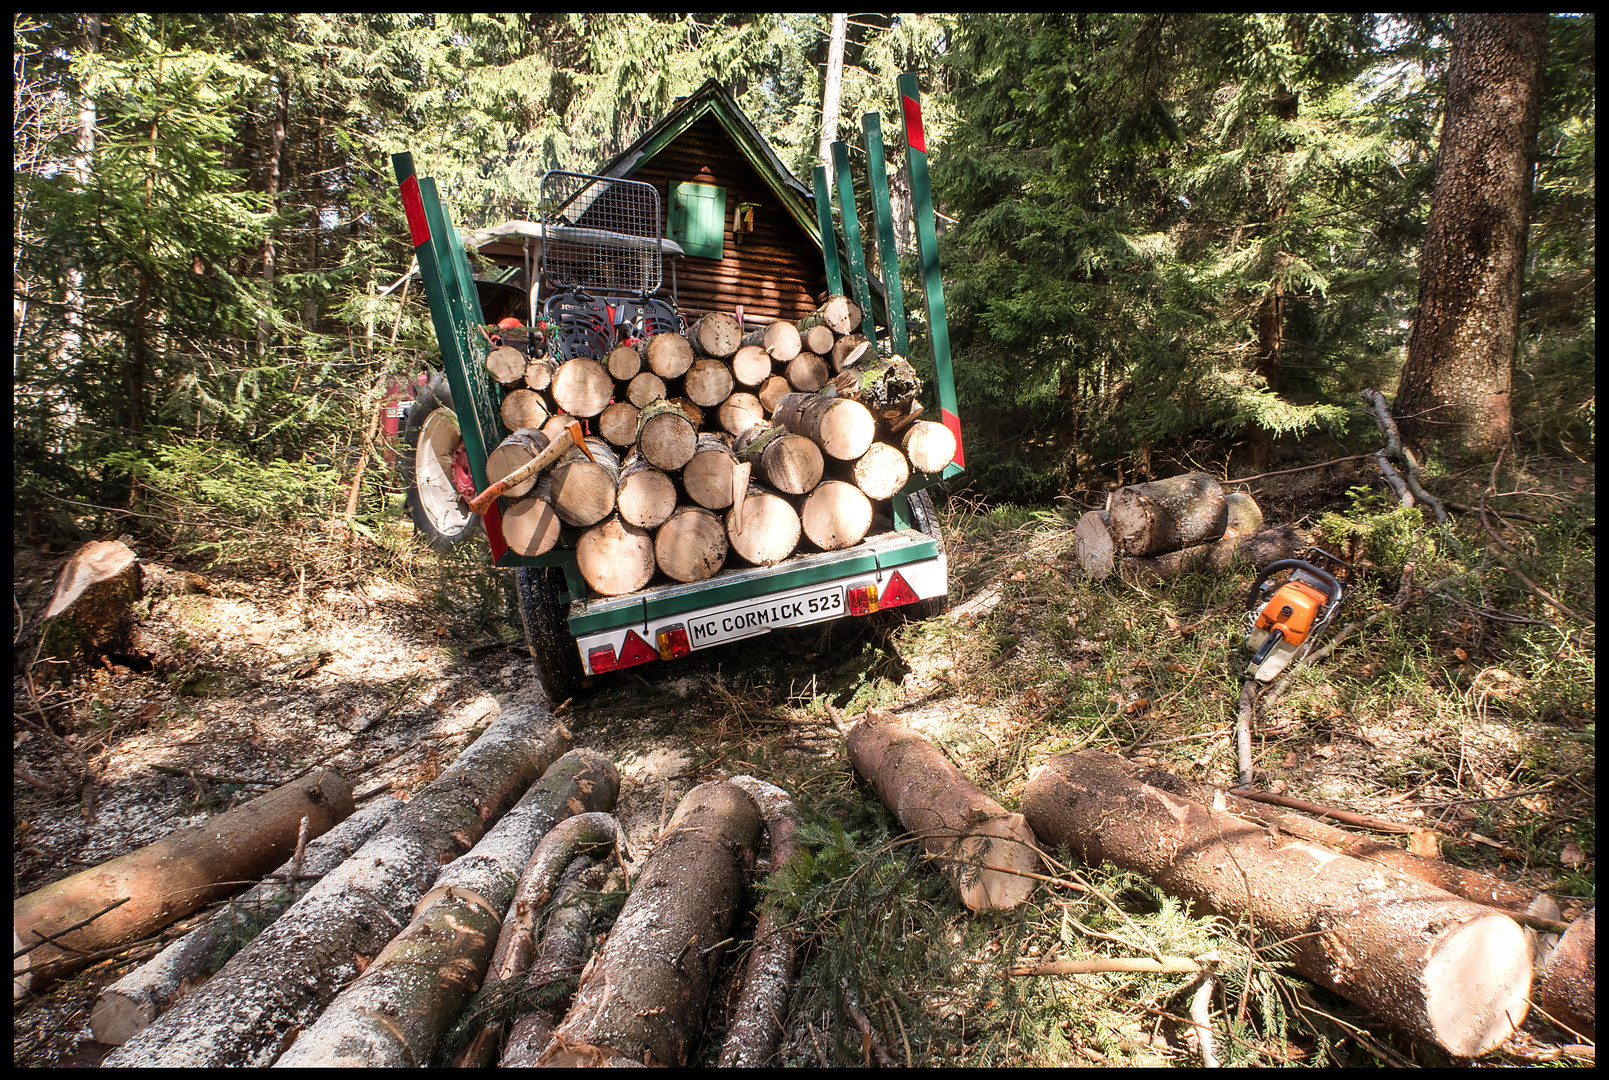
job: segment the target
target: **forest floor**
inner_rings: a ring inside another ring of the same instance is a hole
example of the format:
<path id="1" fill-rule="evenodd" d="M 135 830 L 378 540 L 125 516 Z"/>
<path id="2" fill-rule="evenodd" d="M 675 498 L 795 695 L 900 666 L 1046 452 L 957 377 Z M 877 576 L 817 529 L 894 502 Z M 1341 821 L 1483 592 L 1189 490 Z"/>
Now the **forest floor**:
<path id="1" fill-rule="evenodd" d="M 792 1065 L 1144 1065 L 1196 1063 L 1183 1013 L 1189 976 L 1130 975 L 1010 979 L 1003 972 L 1021 960 L 1218 951 L 1226 960 L 1213 1013 L 1228 1064 L 1441 1062 L 1443 1057 L 1256 955 L 1225 922 L 1190 911 L 1131 873 L 1085 867 L 1093 894 L 1044 888 L 1020 910 L 971 918 L 849 768 L 834 715 L 881 709 L 926 733 L 1003 805 L 1014 807 L 1031 770 L 1051 753 L 1098 747 L 1208 782 L 1232 782 L 1240 630 L 1252 569 L 1152 586 L 1084 580 L 1072 556 L 1071 509 L 980 508 L 953 497 L 944 513 L 952 582 L 950 614 L 912 625 L 875 617 L 766 636 L 621 673 L 559 711 L 577 743 L 610 753 L 624 777 L 618 813 L 640 863 L 682 795 L 702 781 L 745 772 L 786 788 L 799 803 L 814 860 L 784 899 L 806 941 L 782 1056 Z M 342 772 L 362 800 L 387 791 L 406 797 L 437 776 L 501 708 L 543 696 L 520 644 L 508 578 L 472 554 L 438 558 L 389 533 L 381 546 L 324 540 L 206 569 L 134 544 L 147 563 L 137 656 L 51 682 L 41 664 L 14 685 L 14 896 L 136 848 L 322 763 Z M 1503 508 L 1543 520 L 1508 522 L 1501 561 L 1524 572 L 1532 587 L 1494 565 L 1498 553 L 1475 514 L 1447 528 L 1383 504 L 1369 475 L 1336 466 L 1255 490 L 1268 518 L 1322 531 L 1364 570 L 1342 623 L 1381 611 L 1412 562 L 1415 583 L 1468 574 L 1379 621 L 1299 676 L 1257 726 L 1258 778 L 1268 789 L 1432 829 L 1443 857 L 1556 893 L 1570 913 L 1593 906 L 1595 862 L 1594 631 L 1538 595 L 1590 616 L 1594 609 L 1592 469 L 1571 461 L 1522 466 Z M 97 992 L 153 949 L 112 958 L 17 1004 L 13 1060 L 27 1066 L 93 1065 L 108 1051 L 91 1040 L 86 1019 Z M 18 549 L 13 570 L 19 611 L 37 611 L 65 554 Z M 1535 1020 L 1494 1061 L 1550 1060 L 1567 1039 Z M 709 1040 L 692 1061 L 713 1061 L 731 986 L 712 994 Z M 1450 481 L 1444 497 L 1479 500 Z M 870 1028 L 850 1023 L 858 1001 Z"/>

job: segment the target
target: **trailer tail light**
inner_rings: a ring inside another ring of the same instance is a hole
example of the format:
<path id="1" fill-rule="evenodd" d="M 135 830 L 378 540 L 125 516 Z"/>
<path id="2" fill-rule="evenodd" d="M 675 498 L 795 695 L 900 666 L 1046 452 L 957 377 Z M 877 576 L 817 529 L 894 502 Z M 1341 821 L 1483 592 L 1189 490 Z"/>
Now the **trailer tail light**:
<path id="1" fill-rule="evenodd" d="M 883 592 L 878 605 L 884 609 L 917 602 L 920 598 L 896 570 Z"/>
<path id="2" fill-rule="evenodd" d="M 593 674 L 600 674 L 615 670 L 619 666 L 613 645 L 607 645 L 591 650 L 588 654 L 588 667 Z"/>
<path id="3" fill-rule="evenodd" d="M 846 604 L 849 614 L 853 616 L 859 616 L 876 612 L 879 608 L 878 590 L 874 583 L 866 586 L 856 587 L 851 587 L 846 590 Z"/>
<path id="4" fill-rule="evenodd" d="M 628 631 L 616 667 L 622 668 L 636 665 L 659 659 L 660 655 L 651 645 L 634 631 Z"/>
<path id="5" fill-rule="evenodd" d="M 659 631 L 657 635 L 658 655 L 660 659 L 668 661 L 686 655 L 691 652 L 689 637 L 684 625 L 678 624 Z"/>

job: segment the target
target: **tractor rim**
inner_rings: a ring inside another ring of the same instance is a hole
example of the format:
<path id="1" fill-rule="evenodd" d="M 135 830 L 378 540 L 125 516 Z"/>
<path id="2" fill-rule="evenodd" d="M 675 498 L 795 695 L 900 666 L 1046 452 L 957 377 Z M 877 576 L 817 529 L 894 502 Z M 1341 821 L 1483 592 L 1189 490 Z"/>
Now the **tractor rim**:
<path id="1" fill-rule="evenodd" d="M 452 479 L 452 457 L 462 440 L 455 414 L 445 409 L 436 409 L 426 419 L 417 442 L 415 465 L 415 481 L 419 505 L 438 533 L 446 535 L 455 535 L 470 523 L 471 517 L 466 504 L 454 486 Z"/>

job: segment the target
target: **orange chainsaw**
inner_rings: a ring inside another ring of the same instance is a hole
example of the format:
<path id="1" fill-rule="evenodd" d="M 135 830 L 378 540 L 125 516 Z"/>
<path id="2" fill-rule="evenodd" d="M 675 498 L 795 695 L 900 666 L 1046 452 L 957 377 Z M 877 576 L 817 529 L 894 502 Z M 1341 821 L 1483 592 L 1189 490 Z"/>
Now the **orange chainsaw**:
<path id="1" fill-rule="evenodd" d="M 1308 652 L 1317 638 L 1327 629 L 1342 605 L 1348 589 L 1334 574 L 1304 559 L 1283 559 L 1267 565 L 1254 583 L 1248 602 L 1245 645 L 1253 653 L 1242 677 L 1264 683 L 1270 682 Z M 1317 548 L 1309 548 L 1306 554 L 1320 557 L 1345 569 L 1350 582 L 1352 566 Z M 1290 576 L 1276 587 L 1272 577 L 1288 569 Z"/>

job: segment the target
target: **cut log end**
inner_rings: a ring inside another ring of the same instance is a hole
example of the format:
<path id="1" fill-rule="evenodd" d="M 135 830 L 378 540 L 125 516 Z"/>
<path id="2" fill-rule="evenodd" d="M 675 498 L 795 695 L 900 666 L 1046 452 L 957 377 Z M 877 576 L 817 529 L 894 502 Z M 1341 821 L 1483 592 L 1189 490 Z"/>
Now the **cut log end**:
<path id="1" fill-rule="evenodd" d="M 982 822 L 962 843 L 959 856 L 963 865 L 959 866 L 960 895 L 964 904 L 974 913 L 986 910 L 1010 910 L 1028 899 L 1035 887 L 1035 879 L 1026 875 L 1039 873 L 1039 858 L 1033 834 L 1022 815 L 1014 813 Z"/>
<path id="2" fill-rule="evenodd" d="M 1446 934 L 1424 969 L 1423 983 L 1427 1020 L 1439 1043 L 1456 1056 L 1474 1058 L 1503 1043 L 1527 1016 L 1531 984 L 1531 948 L 1519 926 L 1509 917 L 1494 914 L 1467 922 Z"/>

